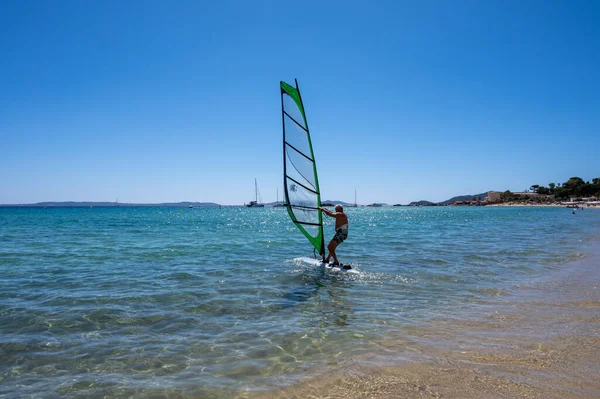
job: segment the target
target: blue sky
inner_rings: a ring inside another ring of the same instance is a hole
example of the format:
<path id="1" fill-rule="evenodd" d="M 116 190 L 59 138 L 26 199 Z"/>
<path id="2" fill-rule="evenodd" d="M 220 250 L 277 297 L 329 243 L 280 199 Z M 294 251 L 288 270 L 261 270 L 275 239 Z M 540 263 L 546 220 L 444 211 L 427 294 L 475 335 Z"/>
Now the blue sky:
<path id="1" fill-rule="evenodd" d="M 2 1 L 0 12 L 0 203 L 29 203 L 41 201 L 114 201 L 127 202 L 206 201 L 238 205 L 253 199 L 256 177 L 263 201 L 274 201 L 282 186 L 281 123 L 279 81 L 299 81 L 308 118 L 324 199 L 353 201 L 356 189 L 359 203 L 405 203 L 422 199 L 441 201 L 456 195 L 479 193 L 490 190 L 524 190 L 531 185 L 565 181 L 573 175 L 589 180 L 600 175 L 600 3 L 595 1 L 374 1 L 306 1 L 302 2 L 250 1 L 62 1 Z"/>

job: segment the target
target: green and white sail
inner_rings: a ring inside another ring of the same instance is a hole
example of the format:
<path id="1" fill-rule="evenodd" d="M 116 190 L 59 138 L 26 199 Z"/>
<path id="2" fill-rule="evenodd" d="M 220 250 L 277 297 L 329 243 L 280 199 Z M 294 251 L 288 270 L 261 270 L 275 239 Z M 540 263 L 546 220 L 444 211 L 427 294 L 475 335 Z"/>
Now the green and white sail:
<path id="1" fill-rule="evenodd" d="M 283 142 L 283 150 L 284 200 L 290 217 L 295 224 L 309 240 L 319 254 L 323 257 L 325 252 L 324 243 L 322 213 L 319 209 L 321 202 L 316 163 L 309 131 L 306 116 L 297 82 L 295 87 L 280 81 L 282 108 Z"/>

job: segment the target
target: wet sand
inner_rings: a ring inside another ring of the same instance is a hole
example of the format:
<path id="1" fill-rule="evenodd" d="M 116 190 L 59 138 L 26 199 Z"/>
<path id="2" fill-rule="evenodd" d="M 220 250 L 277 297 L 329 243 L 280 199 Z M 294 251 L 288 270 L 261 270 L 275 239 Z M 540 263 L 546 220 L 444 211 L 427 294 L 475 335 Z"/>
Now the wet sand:
<path id="1" fill-rule="evenodd" d="M 590 253 L 583 258 L 571 262 L 526 286 L 516 286 L 509 292 L 498 292 L 486 300 L 474 302 L 458 317 L 437 318 L 433 323 L 411 330 L 409 335 L 420 338 L 407 340 L 400 332 L 397 339 L 380 342 L 381 354 L 373 353 L 358 359 L 351 359 L 315 372 L 314 376 L 296 385 L 269 392 L 258 393 L 243 397 L 276 399 L 274 398 L 538 398 L 559 399 L 600 398 L 600 249 L 590 249 Z M 397 365 L 377 366 L 380 355 L 397 352 Z"/>

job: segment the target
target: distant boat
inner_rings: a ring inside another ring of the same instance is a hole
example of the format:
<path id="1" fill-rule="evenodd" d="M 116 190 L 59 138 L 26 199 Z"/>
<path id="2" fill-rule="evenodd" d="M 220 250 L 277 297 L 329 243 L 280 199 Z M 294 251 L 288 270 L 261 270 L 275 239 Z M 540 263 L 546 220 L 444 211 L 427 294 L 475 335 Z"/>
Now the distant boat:
<path id="1" fill-rule="evenodd" d="M 245 206 L 250 207 L 264 207 L 264 204 L 260 203 L 258 200 L 258 194 L 257 181 L 255 177 L 255 199 L 254 201 L 250 201 L 250 203 Z"/>
<path id="2" fill-rule="evenodd" d="M 277 201 L 271 206 L 276 207 L 285 207 L 286 205 L 286 204 L 282 202 L 280 203 L 279 199 L 278 190 L 277 188 Z"/>
<path id="3" fill-rule="evenodd" d="M 189 204 L 188 207 L 189 208 L 194 208 L 193 204 Z"/>
<path id="4" fill-rule="evenodd" d="M 355 199 L 354 204 L 347 205 L 347 207 L 357 207 L 356 190 L 355 191 Z"/>

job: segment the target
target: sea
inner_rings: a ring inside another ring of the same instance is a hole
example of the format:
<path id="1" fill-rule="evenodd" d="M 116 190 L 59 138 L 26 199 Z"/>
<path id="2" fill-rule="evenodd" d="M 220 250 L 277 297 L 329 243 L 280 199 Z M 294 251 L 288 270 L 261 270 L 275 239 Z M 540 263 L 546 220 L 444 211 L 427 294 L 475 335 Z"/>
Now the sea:
<path id="1" fill-rule="evenodd" d="M 530 287 L 551 276 L 567 278 L 600 242 L 600 209 L 575 210 L 556 207 L 385 207 L 348 207 L 349 237 L 337 250 L 341 262 L 352 264 L 358 275 L 329 270 L 302 262 L 300 257 L 314 257 L 313 248 L 288 217 L 285 208 L 268 207 L 146 208 L 139 207 L 71 208 L 0 208 L 0 397 L 191 397 L 214 398 L 246 397 L 284 390 L 333 370 L 344 371 L 350 364 L 376 368 L 431 360 L 431 347 L 448 345 L 443 319 L 467 323 L 486 317 Z M 470 348 L 489 349 L 493 329 L 482 328 L 469 342 Z M 333 235 L 333 219 L 326 218 L 326 241 Z"/>

